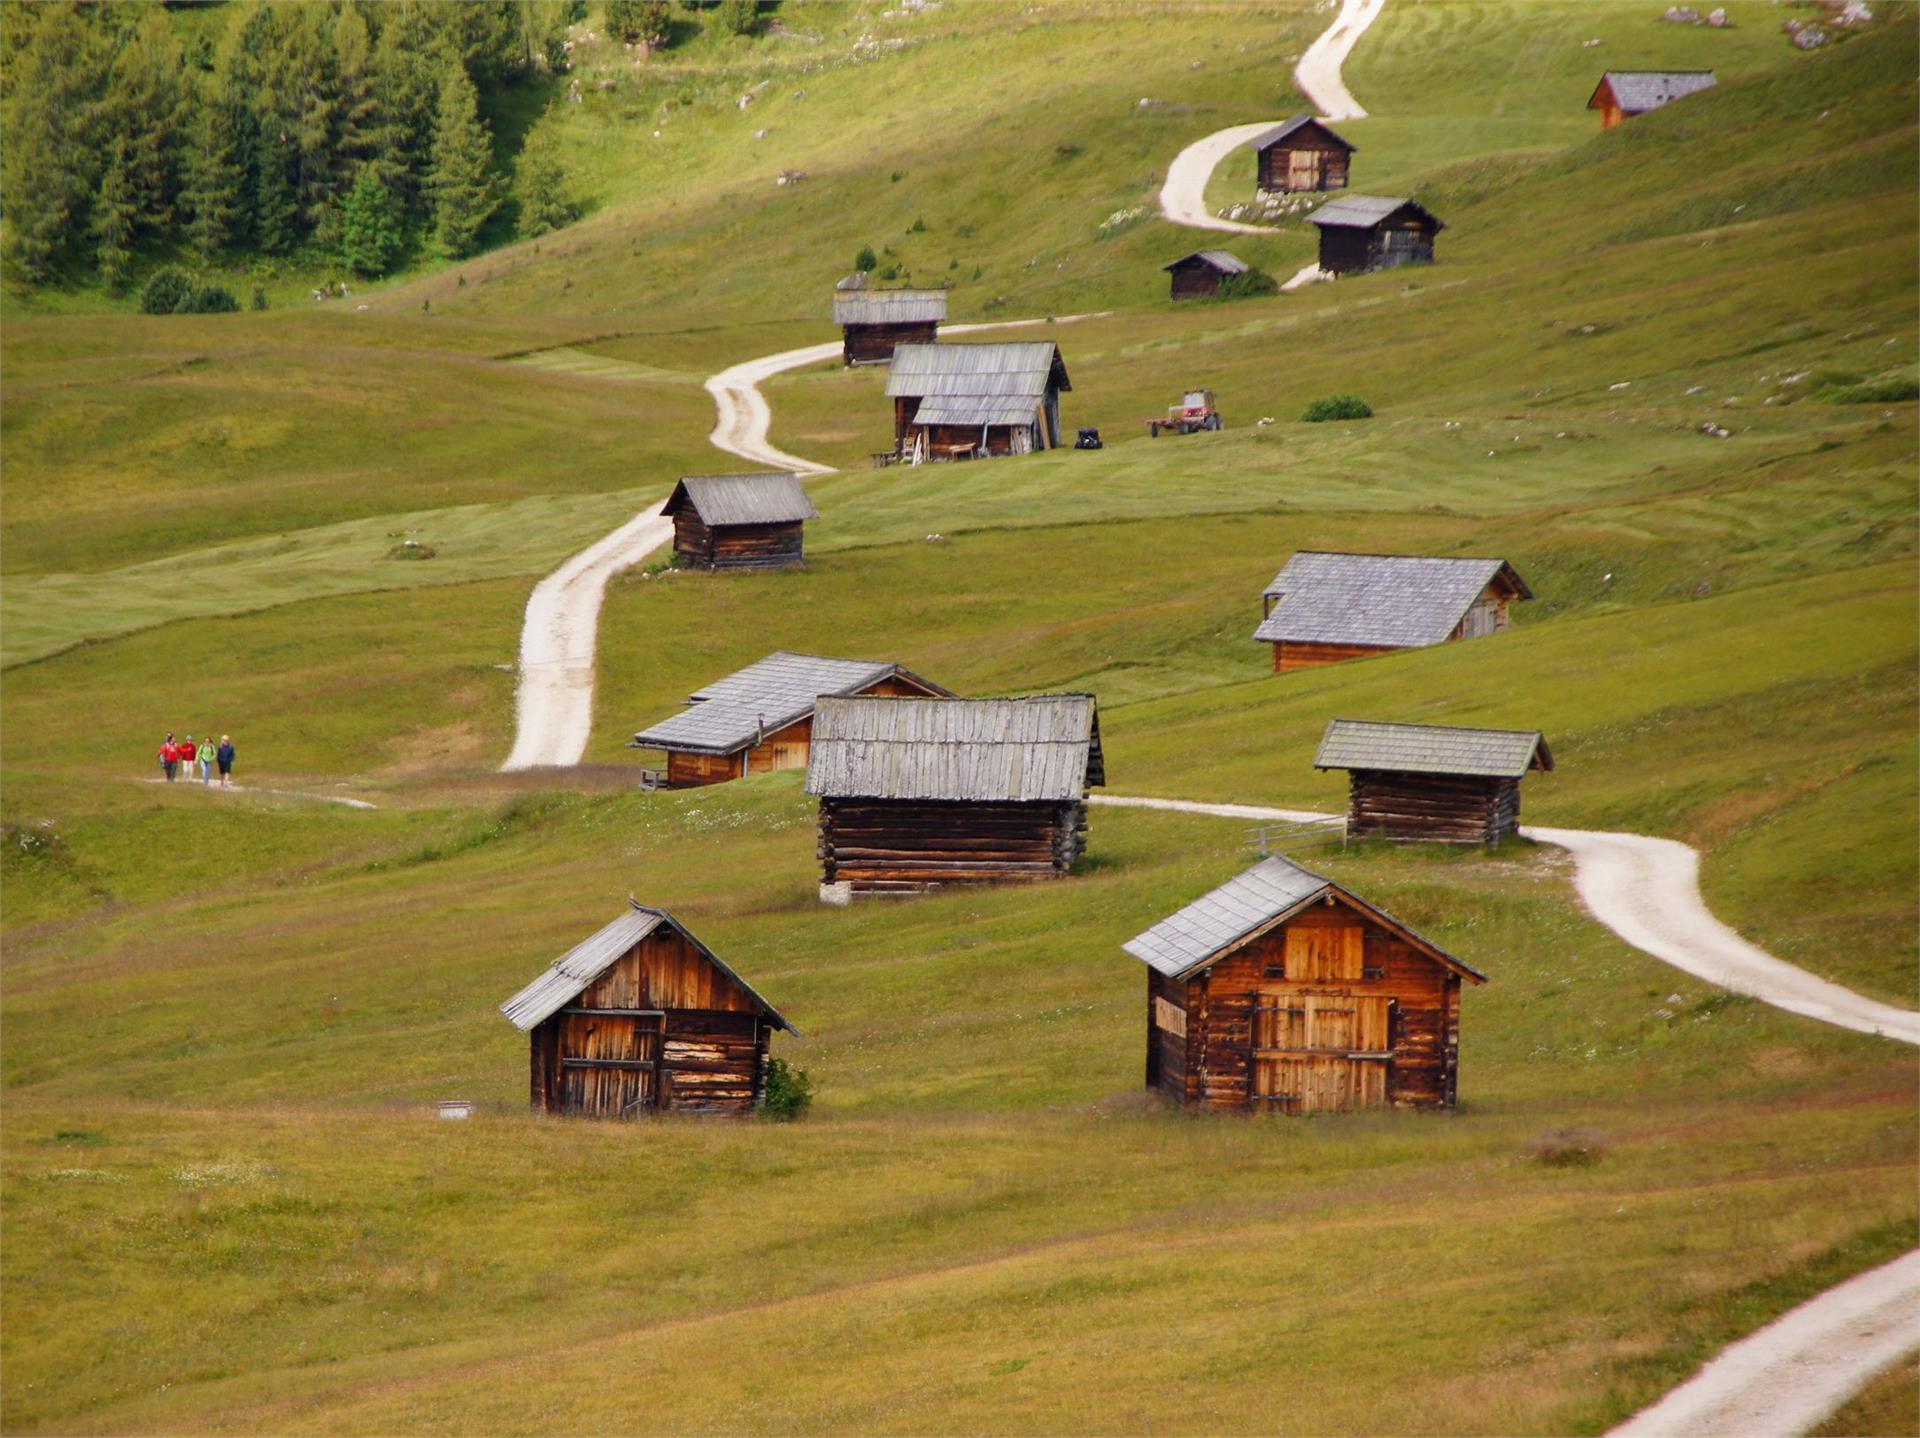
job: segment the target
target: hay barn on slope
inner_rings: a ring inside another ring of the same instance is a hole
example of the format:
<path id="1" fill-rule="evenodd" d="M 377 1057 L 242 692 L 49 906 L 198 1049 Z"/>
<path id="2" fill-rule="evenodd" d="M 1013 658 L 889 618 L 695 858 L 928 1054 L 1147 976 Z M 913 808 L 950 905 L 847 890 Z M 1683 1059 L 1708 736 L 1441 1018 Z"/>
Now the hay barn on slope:
<path id="1" fill-rule="evenodd" d="M 1309 115 L 1299 115 L 1256 136 L 1245 143 L 1257 153 L 1257 189 L 1268 192 L 1313 192 L 1345 189 L 1349 182 L 1350 158 L 1357 148 L 1319 120 Z"/>
<path id="2" fill-rule="evenodd" d="M 1510 602 L 1532 598 L 1532 593 L 1512 566 L 1502 559 L 1442 558 L 1301 551 L 1294 554 L 1264 592 L 1265 618 L 1252 637 L 1273 646 L 1276 673 L 1495 633 L 1508 627 Z"/>
<path id="3" fill-rule="evenodd" d="M 1218 250 L 1196 251 L 1163 267 L 1170 276 L 1170 298 L 1174 300 L 1202 299 L 1216 296 L 1225 280 L 1247 273 L 1249 266 L 1230 253 Z"/>
<path id="4" fill-rule="evenodd" d="M 630 902 L 629 910 L 555 961 L 548 970 L 501 1006 L 503 1014 L 530 1037 L 531 1107 L 549 1113 L 628 1118 L 659 1111 L 746 1113 L 763 1097 L 770 1035 L 776 1028 L 799 1034 L 787 1020 L 667 911 Z"/>
<path id="5" fill-rule="evenodd" d="M 1550 771 L 1555 765 L 1541 732 L 1373 722 L 1336 719 L 1329 723 L 1314 764 L 1319 770 L 1348 770 L 1351 785 L 1346 837 L 1495 845 L 1518 832 L 1521 781 L 1529 770 Z"/>
<path id="6" fill-rule="evenodd" d="M 1148 965 L 1146 1083 L 1187 1107 L 1217 1110 L 1252 1108 L 1289 1114 L 1398 1106 L 1448 1109 L 1456 1102 L 1461 984 L 1486 977 L 1343 887 L 1282 858 L 1268 858 L 1129 941 L 1124 949 Z"/>
<path id="7" fill-rule="evenodd" d="M 1661 108 L 1673 101 L 1712 87 L 1718 82 L 1712 70 L 1686 71 L 1609 71 L 1604 74 L 1586 105 L 1587 109 L 1600 111 L 1603 130 L 1614 128 L 1627 118 Z"/>
<path id="8" fill-rule="evenodd" d="M 656 781 L 672 788 L 703 786 L 760 773 L 808 766 L 815 707 L 821 695 L 947 696 L 947 690 L 894 662 L 844 659 L 779 651 L 692 694 L 681 712 L 635 734 L 628 747 L 664 750 L 667 764 Z"/>
<path id="9" fill-rule="evenodd" d="M 1042 341 L 970 344 L 915 344 L 896 347 L 885 393 L 894 404 L 895 452 L 915 464 L 1026 453 L 1058 447 L 1062 441 L 1058 396 L 1072 388 L 1057 344 Z"/>
<path id="10" fill-rule="evenodd" d="M 674 560 L 677 565 L 715 570 L 759 570 L 798 566 L 804 563 L 803 523 L 819 516 L 797 475 L 785 472 L 761 474 L 690 476 L 681 479 L 660 512 L 675 521 Z"/>
<path id="11" fill-rule="evenodd" d="M 848 365 L 891 362 L 896 346 L 903 343 L 934 343 L 939 325 L 947 319 L 948 295 L 944 289 L 866 289 L 865 284 L 851 285 L 851 276 L 836 287 L 833 306 L 834 322 L 843 329 L 843 362 Z"/>
<path id="12" fill-rule="evenodd" d="M 1085 849 L 1087 790 L 1105 782 L 1096 701 L 1088 694 L 1058 694 L 1006 699 L 822 699 L 817 710 L 807 792 L 820 797 L 819 851 L 823 872 L 823 897 L 927 890 L 954 884 L 1057 879 L 1068 874 Z"/>
<path id="13" fill-rule="evenodd" d="M 1319 229 L 1319 269 L 1334 275 L 1369 272 L 1435 261 L 1435 235 L 1446 226 L 1436 216 L 1412 199 L 1348 194 L 1326 204 L 1309 217 Z"/>

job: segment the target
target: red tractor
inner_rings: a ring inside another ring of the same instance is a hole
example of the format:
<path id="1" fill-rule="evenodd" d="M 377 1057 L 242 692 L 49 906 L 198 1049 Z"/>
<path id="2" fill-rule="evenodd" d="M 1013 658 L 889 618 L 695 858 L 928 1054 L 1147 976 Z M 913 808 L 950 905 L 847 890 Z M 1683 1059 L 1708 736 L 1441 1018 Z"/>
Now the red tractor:
<path id="1" fill-rule="evenodd" d="M 1169 406 L 1166 416 L 1147 420 L 1151 437 L 1157 437 L 1163 430 L 1185 435 L 1201 431 L 1217 431 L 1223 428 L 1223 418 L 1215 407 L 1213 393 L 1209 388 L 1186 392 L 1180 404 Z"/>

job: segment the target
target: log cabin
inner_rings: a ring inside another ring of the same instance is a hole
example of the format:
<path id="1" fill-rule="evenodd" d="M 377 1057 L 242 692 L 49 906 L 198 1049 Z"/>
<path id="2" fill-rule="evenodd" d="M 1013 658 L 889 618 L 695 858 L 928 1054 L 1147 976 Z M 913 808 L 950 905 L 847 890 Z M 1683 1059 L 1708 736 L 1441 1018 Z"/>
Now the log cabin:
<path id="1" fill-rule="evenodd" d="M 1357 149 L 1320 120 L 1308 115 L 1300 115 L 1261 133 L 1245 143 L 1256 152 L 1258 190 L 1272 194 L 1340 190 L 1348 186 L 1351 156 Z"/>
<path id="2" fill-rule="evenodd" d="M 1224 280 L 1247 273 L 1249 266 L 1228 252 L 1216 250 L 1196 251 L 1163 267 L 1164 271 L 1170 274 L 1170 298 L 1175 301 L 1216 297 Z"/>
<path id="3" fill-rule="evenodd" d="M 904 344 L 896 347 L 886 389 L 894 407 L 895 454 L 913 464 L 1017 454 L 1054 448 L 1062 444 L 1058 394 L 1072 388 L 1057 345 L 1043 341 L 969 344 Z"/>
<path id="4" fill-rule="evenodd" d="M 1603 131 L 1614 128 L 1627 118 L 1661 108 L 1673 101 L 1712 87 L 1718 82 L 1712 70 L 1686 71 L 1609 71 L 1604 74 L 1586 105 L 1587 109 L 1600 111 Z"/>
<path id="5" fill-rule="evenodd" d="M 1314 763 L 1317 770 L 1346 770 L 1350 777 L 1350 799 L 1345 831 L 1348 839 L 1381 838 L 1397 841 L 1495 845 L 1517 833 L 1520 811 L 1520 782 L 1530 770 L 1551 771 L 1554 759 L 1541 732 L 1334 719 L 1328 725 Z"/>
<path id="6" fill-rule="evenodd" d="M 763 1098 L 769 1041 L 773 1030 L 799 1031 L 668 911 L 630 901 L 628 911 L 554 961 L 548 970 L 501 1006 L 511 1023 L 530 1036 L 530 1092 L 532 1108 L 547 1113 L 626 1118 L 668 1111 L 745 1114 Z"/>
<path id="7" fill-rule="evenodd" d="M 1343 887 L 1284 858 L 1270 857 L 1127 942 L 1125 950 L 1148 965 L 1146 1085 L 1188 1108 L 1298 1114 L 1389 1107 L 1449 1109 L 1456 1104 L 1461 987 L 1486 977 Z"/>
<path id="8" fill-rule="evenodd" d="M 1276 673 L 1496 633 L 1508 627 L 1510 602 L 1534 597 L 1516 570 L 1503 559 L 1471 559 L 1301 551 L 1292 556 L 1263 594 L 1265 617 L 1252 637 L 1273 646 Z"/>
<path id="9" fill-rule="evenodd" d="M 650 776 L 657 787 L 698 787 L 767 772 L 808 766 L 816 704 L 822 695 L 948 696 L 951 692 L 894 662 L 854 660 L 779 651 L 692 694 L 681 712 L 635 734 L 628 747 L 664 751 L 665 767 Z"/>
<path id="10" fill-rule="evenodd" d="M 843 329 L 843 364 L 852 365 L 890 363 L 898 343 L 935 343 L 939 325 L 947 319 L 947 292 L 943 289 L 867 289 L 864 274 L 843 279 L 836 288 L 833 305 L 834 322 Z"/>
<path id="11" fill-rule="evenodd" d="M 1309 217 L 1319 229 L 1319 269 L 1332 276 L 1385 270 L 1405 265 L 1433 263 L 1435 235 L 1446 226 L 1427 209 L 1411 199 L 1348 194 L 1326 204 Z"/>
<path id="12" fill-rule="evenodd" d="M 796 474 L 786 472 L 759 474 L 689 476 L 681 478 L 660 512 L 674 521 L 674 562 L 677 566 L 718 571 L 761 570 L 801 566 L 804 562 L 803 524 L 819 515 Z"/>
<path id="13" fill-rule="evenodd" d="M 998 699 L 822 698 L 817 709 L 807 792 L 818 797 L 822 898 L 841 903 L 856 895 L 923 892 L 950 885 L 1061 879 L 1085 851 L 1087 788 L 1105 783 L 1096 701 L 1089 694 L 1059 694 Z"/>

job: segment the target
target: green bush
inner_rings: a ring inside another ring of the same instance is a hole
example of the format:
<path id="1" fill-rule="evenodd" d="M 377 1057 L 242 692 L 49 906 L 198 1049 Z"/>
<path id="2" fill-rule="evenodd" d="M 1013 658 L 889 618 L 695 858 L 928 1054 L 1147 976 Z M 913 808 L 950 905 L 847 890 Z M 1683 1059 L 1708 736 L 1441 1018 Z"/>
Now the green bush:
<path id="1" fill-rule="evenodd" d="M 744 35 L 751 32 L 757 20 L 757 0 L 721 0 L 714 11 L 716 27 L 723 33 L 733 35 Z"/>
<path id="2" fill-rule="evenodd" d="M 864 246 L 859 252 L 854 263 L 855 271 L 863 273 L 871 272 L 877 266 L 878 258 L 870 246 Z"/>
<path id="3" fill-rule="evenodd" d="M 1361 397 L 1349 394 L 1340 394 L 1315 400 L 1306 409 L 1302 416 L 1302 422 L 1312 423 L 1330 421 L 1372 418 L 1373 410 Z"/>
<path id="4" fill-rule="evenodd" d="M 256 311 L 263 311 L 269 308 L 268 298 L 263 287 L 257 286 L 253 289 L 251 308 Z"/>
<path id="5" fill-rule="evenodd" d="M 621 40 L 644 42 L 650 49 L 664 48 L 671 36 L 671 14 L 666 0 L 606 0 L 604 17 L 607 30 Z"/>
<path id="6" fill-rule="evenodd" d="M 763 1116 L 775 1121 L 791 1121 L 802 1116 L 810 1106 L 813 1098 L 813 1084 L 807 1071 L 793 1067 L 783 1059 L 774 1056 L 767 1061 L 762 1109 Z"/>
<path id="7" fill-rule="evenodd" d="M 1279 293 L 1279 284 L 1272 276 L 1256 268 L 1250 268 L 1239 274 L 1230 276 L 1221 282 L 1215 296 L 1217 300 L 1226 301 L 1269 296 Z"/>
<path id="8" fill-rule="evenodd" d="M 140 303 L 142 314 L 170 314 L 175 312 L 180 302 L 193 288 L 191 277 L 178 268 L 169 266 L 155 271 L 142 289 Z"/>

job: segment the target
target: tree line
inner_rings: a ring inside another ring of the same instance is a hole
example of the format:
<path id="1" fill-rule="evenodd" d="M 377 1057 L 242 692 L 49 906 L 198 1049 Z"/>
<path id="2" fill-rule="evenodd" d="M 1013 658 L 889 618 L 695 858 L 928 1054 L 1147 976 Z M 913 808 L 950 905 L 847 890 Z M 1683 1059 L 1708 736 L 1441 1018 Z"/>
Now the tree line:
<path id="1" fill-rule="evenodd" d="M 330 254 L 364 276 L 387 272 L 412 237 L 429 237 L 449 257 L 469 255 L 503 198 L 482 99 L 563 64 L 562 42 L 579 0 L 309 0 L 299 3 L 237 0 L 218 39 L 189 47 L 161 4 L 63 2 L 0 5 L 0 71 L 6 82 L 0 117 L 0 191 L 4 204 L 4 262 L 31 283 L 92 273 L 116 291 L 129 284 L 136 255 L 192 250 L 208 261 L 231 252 Z M 551 130 L 538 124 L 516 163 L 522 234 L 539 234 L 571 219 Z"/>

